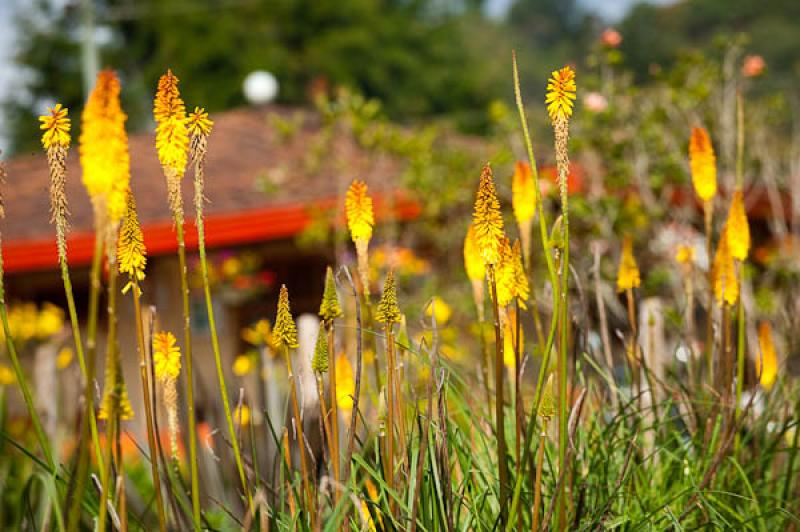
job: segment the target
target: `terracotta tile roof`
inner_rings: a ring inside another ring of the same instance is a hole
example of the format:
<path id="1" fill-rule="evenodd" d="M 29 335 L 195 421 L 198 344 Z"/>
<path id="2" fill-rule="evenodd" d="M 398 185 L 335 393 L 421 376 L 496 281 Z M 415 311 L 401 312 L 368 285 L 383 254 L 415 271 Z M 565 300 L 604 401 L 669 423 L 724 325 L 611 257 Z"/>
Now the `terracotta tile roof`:
<path id="1" fill-rule="evenodd" d="M 215 126 L 210 138 L 206 169 L 206 214 L 210 224 L 222 220 L 226 231 L 234 235 L 239 227 L 244 235 L 254 233 L 248 223 L 288 223 L 285 229 L 263 233 L 274 238 L 297 232 L 304 225 L 303 210 L 316 203 L 335 207 L 354 177 L 368 182 L 371 194 L 381 197 L 394 193 L 393 185 L 400 163 L 387 157 L 377 157 L 360 149 L 352 138 L 346 135 L 333 135 L 328 143 L 321 142 L 321 118 L 312 112 L 283 108 L 258 109 L 248 108 L 225 112 L 214 116 Z M 26 270 L 25 261 L 15 268 L 15 253 L 22 255 L 31 250 L 30 244 L 38 244 L 37 253 L 50 253 L 54 230 L 49 223 L 49 173 L 44 153 L 16 157 L 6 163 L 7 181 L 4 192 L 6 218 L 2 223 L 2 232 L 9 270 Z M 171 217 L 168 209 L 164 179 L 154 147 L 154 134 L 149 132 L 130 135 L 131 181 L 145 235 L 171 230 Z M 70 212 L 71 236 L 76 240 L 92 234 L 92 209 L 80 179 L 80 168 L 76 142 L 69 155 L 67 193 Z M 192 218 L 192 172 L 188 170 L 184 182 L 184 198 L 188 220 Z M 270 124 L 271 117 L 281 117 L 299 125 L 292 134 L 283 134 Z M 74 250 L 82 257 L 84 242 L 70 242 L 71 262 Z M 253 213 L 252 221 L 248 221 L 248 213 Z M 55 254 L 49 264 L 55 265 Z"/>

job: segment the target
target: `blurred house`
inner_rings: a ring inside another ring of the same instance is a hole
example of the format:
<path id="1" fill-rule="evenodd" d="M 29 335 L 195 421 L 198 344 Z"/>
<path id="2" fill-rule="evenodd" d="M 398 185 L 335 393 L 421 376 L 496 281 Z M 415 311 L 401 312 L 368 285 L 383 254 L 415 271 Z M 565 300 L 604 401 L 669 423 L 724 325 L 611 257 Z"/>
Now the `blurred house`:
<path id="1" fill-rule="evenodd" d="M 410 219 L 418 214 L 418 206 L 394 188 L 399 162 L 361 150 L 351 136 L 325 130 L 320 117 L 310 112 L 277 108 L 261 109 L 249 108 L 217 114 L 210 141 L 206 168 L 206 236 L 211 262 L 215 312 L 226 372 L 230 370 L 234 357 L 245 349 L 240 330 L 260 318 L 274 319 L 278 288 L 283 282 L 289 287 L 294 315 L 318 310 L 326 266 L 350 252 L 346 239 L 338 239 L 340 249 L 334 249 L 332 232 L 343 225 L 343 196 L 352 179 L 366 180 L 375 199 L 378 223 Z M 45 155 L 39 152 L 7 161 L 8 182 L 3 193 L 7 217 L 1 222 L 8 301 L 52 301 L 66 308 L 57 259 L 53 228 L 49 222 L 49 175 Z M 165 181 L 154 147 L 153 132 L 130 136 L 131 186 L 136 198 L 148 253 L 147 276 L 143 284 L 143 304 L 156 306 L 159 329 L 172 331 L 182 344 L 182 310 L 175 236 L 167 202 Z M 80 316 L 85 319 L 94 241 L 92 206 L 82 186 L 77 141 L 68 156 L 68 196 L 71 228 L 68 241 L 69 263 Z M 184 179 L 184 200 L 187 217 L 186 236 L 190 262 L 193 346 L 197 377 L 198 417 L 204 418 L 203 398 L 218 398 L 205 303 L 197 270 L 192 174 L 190 169 Z M 119 295 L 119 342 L 124 373 L 136 416 L 143 419 L 131 296 Z M 71 410 L 77 406 L 78 386 L 68 386 L 59 400 Z M 98 340 L 98 373 L 102 377 L 105 340 L 102 331 Z M 79 383 L 79 373 L 74 362 L 61 382 Z M 298 245 L 298 239 L 313 229 L 317 238 Z M 234 402 L 237 380 L 228 375 Z"/>

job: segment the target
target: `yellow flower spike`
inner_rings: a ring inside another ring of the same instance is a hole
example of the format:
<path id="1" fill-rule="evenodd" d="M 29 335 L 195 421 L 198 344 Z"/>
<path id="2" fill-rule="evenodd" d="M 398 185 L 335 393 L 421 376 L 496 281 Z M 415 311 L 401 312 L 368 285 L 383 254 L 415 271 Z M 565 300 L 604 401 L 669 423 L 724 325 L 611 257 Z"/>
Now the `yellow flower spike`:
<path id="1" fill-rule="evenodd" d="M 373 202 L 367 193 L 367 185 L 362 181 L 354 180 L 347 191 L 345 201 L 345 213 L 350 234 L 356 248 L 358 267 L 364 294 L 369 294 L 369 274 L 368 249 L 374 224 Z"/>
<path id="2" fill-rule="evenodd" d="M 348 358 L 343 354 L 337 355 L 335 368 L 337 387 L 337 404 L 339 408 L 347 412 L 352 410 L 354 401 L 353 400 L 355 389 L 354 373 L 353 368 Z"/>
<path id="3" fill-rule="evenodd" d="M 297 331 L 296 326 L 291 314 L 288 291 L 285 285 L 281 285 L 277 310 L 277 314 L 273 331 L 274 338 L 277 344 L 285 346 L 289 348 L 298 348 Z"/>
<path id="4" fill-rule="evenodd" d="M 758 332 L 759 354 L 756 359 L 756 373 L 763 388 L 767 390 L 771 389 L 777 377 L 778 365 L 778 361 L 773 341 L 771 328 L 768 322 L 764 321 L 760 323 Z"/>
<path id="5" fill-rule="evenodd" d="M 715 297 L 718 303 L 722 304 L 724 302 L 730 305 L 734 305 L 738 299 L 739 293 L 739 289 L 734 260 L 729 246 L 729 242 L 727 234 L 728 229 L 726 225 L 723 229 L 712 265 L 712 278 Z"/>
<path id="6" fill-rule="evenodd" d="M 393 270 L 390 270 L 385 280 L 382 295 L 379 302 L 375 316 L 376 321 L 389 324 L 401 322 L 401 313 L 398 306 L 394 274 Z"/>
<path id="7" fill-rule="evenodd" d="M 314 353 L 311 363 L 312 370 L 318 373 L 327 373 L 329 366 L 329 350 L 324 323 L 320 321 L 320 325 Z"/>
<path id="8" fill-rule="evenodd" d="M 79 151 L 81 164 L 83 171 L 83 182 L 92 201 L 97 216 L 107 216 L 112 225 L 121 219 L 126 209 L 126 197 L 130 179 L 130 158 L 128 148 L 128 139 L 125 127 L 127 116 L 122 110 L 120 100 L 120 82 L 112 70 L 103 70 L 98 75 L 96 84 L 89 96 L 81 117 L 81 130 Z"/>
<path id="9" fill-rule="evenodd" d="M 701 127 L 696 127 L 692 129 L 689 147 L 689 153 L 691 173 L 693 185 L 698 197 L 705 202 L 707 202 L 713 199 L 717 190 L 717 178 L 716 159 L 709 135 L 706 129 Z"/>
<path id="10" fill-rule="evenodd" d="M 209 117 L 208 113 L 201 107 L 195 107 L 194 111 L 189 114 L 187 120 L 187 131 L 190 137 L 193 138 L 203 136 L 209 136 L 213 127 L 214 122 Z"/>
<path id="11" fill-rule="evenodd" d="M 553 71 L 547 85 L 547 92 L 545 101 L 549 115 L 552 121 L 568 119 L 572 114 L 576 93 L 575 73 L 570 66 L 566 66 L 559 70 Z"/>
<path id="12" fill-rule="evenodd" d="M 320 307 L 319 315 L 325 323 L 330 324 L 336 318 L 342 316 L 342 310 L 339 301 L 332 269 L 329 265 L 327 266 L 325 284 L 323 296 Z"/>
<path id="13" fill-rule="evenodd" d="M 733 195 L 726 224 L 728 243 L 732 257 L 742 262 L 747 259 L 751 243 L 749 226 L 743 199 L 743 194 L 741 190 L 736 190 Z"/>
<path id="14" fill-rule="evenodd" d="M 246 405 L 243 404 L 236 407 L 233 413 L 234 421 L 239 425 L 244 427 L 249 425 L 251 418 L 251 413 L 250 408 Z"/>
<path id="15" fill-rule="evenodd" d="M 627 235 L 623 241 L 623 246 L 617 276 L 617 288 L 618 292 L 623 292 L 640 286 L 640 272 L 635 258 L 633 254 L 633 248 L 632 239 Z"/>
<path id="16" fill-rule="evenodd" d="M 153 114 L 156 122 L 156 148 L 167 182 L 169 205 L 177 222 L 182 222 L 183 214 L 183 206 L 180 185 L 181 180 L 184 175 L 188 159 L 189 139 L 185 106 L 178 89 L 178 78 L 169 70 L 159 80 L 154 102 Z"/>
<path id="17" fill-rule="evenodd" d="M 121 292 L 125 293 L 135 284 L 145 279 L 146 249 L 144 245 L 144 236 L 138 219 L 135 200 L 130 190 L 128 196 L 126 213 L 120 228 L 117 246 L 117 258 L 120 273 L 129 275 L 130 280 Z"/>
<path id="18" fill-rule="evenodd" d="M 476 244 L 485 265 L 494 265 L 498 263 L 501 257 L 500 253 L 504 231 L 502 216 L 491 169 L 488 164 L 482 169 L 474 207 L 473 222 Z"/>
<path id="19" fill-rule="evenodd" d="M 52 147 L 68 148 L 71 140 L 70 133 L 71 125 L 71 121 L 68 117 L 68 110 L 59 103 L 53 107 L 48 109 L 50 115 L 44 115 L 39 117 L 40 123 L 40 129 L 44 131 L 41 139 L 44 148 L 48 150 Z"/>
<path id="20" fill-rule="evenodd" d="M 176 344 L 176 337 L 170 332 L 158 332 L 153 337 L 153 359 L 155 376 L 157 380 L 163 382 L 169 380 L 175 380 L 179 376 L 181 367 L 181 356 L 180 349 Z"/>

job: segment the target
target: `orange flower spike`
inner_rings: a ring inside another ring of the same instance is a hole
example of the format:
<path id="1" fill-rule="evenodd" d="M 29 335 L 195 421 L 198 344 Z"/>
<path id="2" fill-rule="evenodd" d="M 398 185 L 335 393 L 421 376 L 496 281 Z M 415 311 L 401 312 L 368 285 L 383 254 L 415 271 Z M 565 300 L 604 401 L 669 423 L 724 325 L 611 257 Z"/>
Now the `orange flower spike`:
<path id="1" fill-rule="evenodd" d="M 473 224 L 479 251 L 486 265 L 495 265 L 501 260 L 501 249 L 504 230 L 500 206 L 490 166 L 486 164 L 481 174 L 474 207 Z"/>
<path id="2" fill-rule="evenodd" d="M 124 215 L 127 209 L 127 192 L 130 180 L 130 158 L 128 148 L 128 139 L 125 127 L 127 116 L 122 110 L 120 100 L 120 83 L 115 73 L 110 70 L 103 70 L 98 74 L 95 86 L 89 96 L 81 117 L 82 127 L 79 142 L 80 159 L 83 170 L 83 182 L 92 201 L 97 214 L 107 214 L 112 223 L 119 221 Z"/>
<path id="3" fill-rule="evenodd" d="M 748 256 L 751 244 L 749 225 L 743 199 L 743 192 L 737 189 L 733 194 L 726 225 L 728 229 L 727 234 L 729 248 L 733 258 L 740 261 L 744 261 Z"/>
<path id="4" fill-rule="evenodd" d="M 533 219 L 536 211 L 536 204 L 535 183 L 532 174 L 531 167 L 527 162 L 517 161 L 515 164 L 515 170 L 512 179 L 512 207 L 517 222 L 521 225 Z"/>
<path id="5" fill-rule="evenodd" d="M 713 148 L 708 133 L 705 128 L 700 127 L 696 127 L 692 129 L 689 147 L 689 153 L 691 173 L 693 185 L 698 197 L 705 202 L 712 200 L 716 194 L 717 190 L 717 177 L 716 160 Z"/>
<path id="6" fill-rule="evenodd" d="M 366 183 L 358 180 L 354 180 L 347 191 L 345 201 L 345 212 L 348 226 L 351 236 L 356 248 L 359 274 L 365 295 L 369 293 L 369 268 L 368 249 L 372 234 L 374 223 L 373 201 L 369 195 Z"/>

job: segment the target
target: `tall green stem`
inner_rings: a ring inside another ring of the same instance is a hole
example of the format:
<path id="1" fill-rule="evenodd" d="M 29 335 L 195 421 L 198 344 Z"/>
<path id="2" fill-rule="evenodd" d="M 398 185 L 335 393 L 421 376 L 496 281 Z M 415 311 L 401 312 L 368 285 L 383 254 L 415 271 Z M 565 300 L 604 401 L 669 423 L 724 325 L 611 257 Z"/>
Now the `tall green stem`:
<path id="1" fill-rule="evenodd" d="M 238 441 L 235 430 L 221 358 L 218 336 L 211 295 L 206 253 L 204 231 L 204 222 L 202 204 L 204 200 L 201 188 L 197 185 L 198 179 L 196 181 L 195 205 L 196 209 L 196 223 L 198 235 L 198 246 L 202 279 L 212 345 L 220 393 L 226 418 L 228 431 L 241 484 L 243 491 L 246 495 L 250 512 L 254 514 L 254 506 L 251 492 L 248 486 Z"/>
<path id="2" fill-rule="evenodd" d="M 189 292 L 183 221 L 183 217 L 176 213 L 174 218 L 178 248 L 178 252 L 184 324 L 184 348 L 186 368 L 187 411 L 189 440 L 189 453 L 191 484 L 192 514 L 195 529 L 200 531 L 201 525 L 199 491 L 199 479 L 197 457 L 197 440 L 194 398 L 191 323 L 189 299 Z"/>
<path id="3" fill-rule="evenodd" d="M 308 469 L 302 418 L 297 396 L 296 381 L 296 376 L 293 371 L 288 347 L 284 346 L 283 349 L 288 372 L 290 380 L 290 398 L 292 403 L 294 418 L 294 423 L 300 455 L 302 482 L 305 500 L 306 501 L 304 506 L 312 523 L 314 520 L 311 491 L 309 481 Z"/>
<path id="4" fill-rule="evenodd" d="M 500 322 L 500 317 L 497 299 L 497 291 L 494 265 L 488 265 L 488 274 L 492 295 L 496 350 L 495 355 L 495 421 L 498 446 L 497 458 L 498 462 L 498 473 L 500 486 L 499 493 L 499 506 L 501 523 L 503 527 L 508 519 L 506 510 L 508 502 L 508 479 L 507 446 L 505 435 L 504 410 L 504 373 L 503 341 Z"/>
<path id="5" fill-rule="evenodd" d="M 132 277 L 133 285 L 132 290 L 133 294 L 136 328 L 137 340 L 140 358 L 140 373 L 146 418 L 148 443 L 150 455 L 151 471 L 154 487 L 159 527 L 162 532 L 166 531 L 166 522 L 164 506 L 161 490 L 161 484 L 158 463 L 158 453 L 153 425 L 153 406 L 151 402 L 149 371 L 147 361 L 140 298 L 140 291 L 137 279 Z"/>
<path id="6" fill-rule="evenodd" d="M 113 457 L 112 452 L 115 436 L 119 428 L 119 388 L 118 362 L 116 300 L 117 271 L 113 261 L 109 266 L 108 285 L 108 304 L 107 308 L 108 318 L 107 348 L 106 357 L 106 381 L 103 385 L 109 393 L 111 398 L 107 415 L 105 457 L 105 462 L 108 466 L 102 478 L 100 503 L 98 523 L 98 530 L 102 532 L 106 531 L 107 503 L 111 498 L 112 488 L 111 478 L 113 469 L 112 464 Z M 122 466 L 121 459 L 117 467 Z"/>

